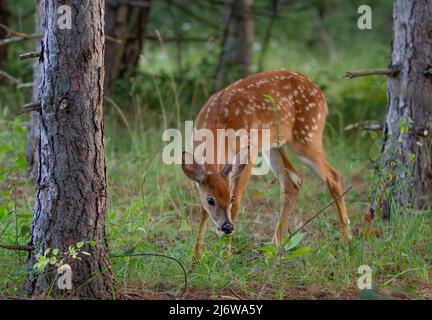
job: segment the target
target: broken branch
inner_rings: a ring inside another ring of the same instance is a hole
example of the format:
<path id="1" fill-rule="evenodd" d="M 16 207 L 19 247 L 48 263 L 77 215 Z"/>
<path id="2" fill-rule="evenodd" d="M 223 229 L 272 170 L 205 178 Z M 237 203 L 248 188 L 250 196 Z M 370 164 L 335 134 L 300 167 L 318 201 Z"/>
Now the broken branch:
<path id="1" fill-rule="evenodd" d="M 1 70 L 0 71 L 0 78 L 4 78 L 5 79 L 10 83 L 15 85 L 19 85 L 23 83 L 18 79 L 12 76 L 6 72 Z"/>
<path id="2" fill-rule="evenodd" d="M 41 107 L 41 104 L 38 102 L 34 102 L 36 103 L 32 103 L 26 104 L 22 106 L 20 112 L 19 110 L 19 114 L 25 113 L 33 111 L 40 111 Z"/>
<path id="3" fill-rule="evenodd" d="M 348 71 L 343 78 L 351 79 L 359 77 L 369 76 L 376 75 L 381 75 L 394 76 L 400 71 L 396 68 L 383 68 L 381 69 L 374 69 L 358 71 Z"/>
<path id="4" fill-rule="evenodd" d="M 105 35 L 105 40 L 108 41 L 119 44 L 122 44 L 122 40 L 118 39 L 108 35 Z"/>
<path id="5" fill-rule="evenodd" d="M 27 53 L 20 54 L 18 58 L 20 59 L 18 60 L 24 60 L 29 59 L 36 58 L 40 57 L 40 52 L 25 52 Z"/>
<path id="6" fill-rule="evenodd" d="M 33 83 L 24 83 L 20 80 L 14 77 L 6 72 L 2 70 L 0 70 L 0 78 L 4 78 L 5 79 L 12 85 L 14 85 L 19 89 L 31 87 L 33 86 Z"/>
<path id="7" fill-rule="evenodd" d="M 347 125 L 344 129 L 345 131 L 349 131 L 354 129 L 359 128 L 362 130 L 367 131 L 382 131 L 383 129 L 383 125 L 380 123 L 365 123 L 357 122 L 359 123 L 355 123 Z"/>

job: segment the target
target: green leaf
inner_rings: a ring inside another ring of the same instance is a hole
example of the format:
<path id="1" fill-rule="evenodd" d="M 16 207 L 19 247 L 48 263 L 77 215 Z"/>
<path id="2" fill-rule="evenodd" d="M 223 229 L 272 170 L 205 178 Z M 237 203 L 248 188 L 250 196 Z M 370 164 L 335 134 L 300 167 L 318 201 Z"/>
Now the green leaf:
<path id="1" fill-rule="evenodd" d="M 269 259 L 275 256 L 277 252 L 277 247 L 273 243 L 269 243 L 269 244 L 260 248 L 259 250 L 263 252 L 264 256 Z"/>
<path id="2" fill-rule="evenodd" d="M 29 234 L 31 229 L 30 228 L 28 225 L 22 225 L 20 231 L 20 235 L 23 236 L 24 236 Z"/>
<path id="3" fill-rule="evenodd" d="M 300 247 L 296 249 L 292 252 L 292 253 L 288 255 L 283 257 L 283 259 L 287 260 L 291 260 L 298 257 L 308 254 L 311 250 L 311 248 L 309 247 Z"/>
<path id="4" fill-rule="evenodd" d="M 76 246 L 78 249 L 82 247 L 83 247 L 84 243 L 82 240 L 80 243 L 79 241 L 76 245 Z"/>
<path id="5" fill-rule="evenodd" d="M 297 233 L 285 244 L 284 248 L 287 252 L 288 251 L 296 247 L 301 241 L 304 238 L 305 234 L 306 233 Z"/>

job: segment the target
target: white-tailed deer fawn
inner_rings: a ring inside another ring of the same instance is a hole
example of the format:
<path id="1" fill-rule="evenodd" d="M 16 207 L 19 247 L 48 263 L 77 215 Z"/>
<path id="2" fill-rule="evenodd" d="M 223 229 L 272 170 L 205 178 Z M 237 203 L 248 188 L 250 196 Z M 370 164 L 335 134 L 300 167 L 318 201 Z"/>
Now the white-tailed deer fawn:
<path id="1" fill-rule="evenodd" d="M 196 129 L 209 129 L 216 138 L 218 129 L 249 130 L 253 129 L 270 130 L 270 146 L 250 140 L 248 148 L 254 147 L 261 151 L 266 161 L 279 179 L 284 200 L 273 239 L 276 244 L 280 244 L 284 235 L 288 230 L 288 219 L 294 208 L 297 195 L 301 185 L 301 178 L 287 157 L 281 146 L 287 144 L 298 156 L 327 186 L 333 198 L 338 198 L 343 192 L 340 174 L 326 162 L 322 139 L 328 110 L 324 95 L 307 77 L 299 73 L 281 70 L 256 74 L 240 80 L 212 96 L 199 113 L 195 125 Z M 195 256 L 201 257 L 203 240 L 209 216 L 215 224 L 218 230 L 227 234 L 232 234 L 242 196 L 251 175 L 254 159 L 247 161 L 239 161 L 243 155 L 237 143 L 226 147 L 225 149 L 234 148 L 237 162 L 227 157 L 215 163 L 198 162 L 191 153 L 183 152 L 182 168 L 187 177 L 196 182 L 199 191 L 201 203 L 201 220 L 199 233 L 195 248 Z M 342 196 L 336 202 L 342 233 L 347 240 L 351 240 L 351 234 L 344 200 Z M 214 143 L 215 158 L 221 153 L 228 154 L 225 150 L 221 150 L 218 143 Z"/>

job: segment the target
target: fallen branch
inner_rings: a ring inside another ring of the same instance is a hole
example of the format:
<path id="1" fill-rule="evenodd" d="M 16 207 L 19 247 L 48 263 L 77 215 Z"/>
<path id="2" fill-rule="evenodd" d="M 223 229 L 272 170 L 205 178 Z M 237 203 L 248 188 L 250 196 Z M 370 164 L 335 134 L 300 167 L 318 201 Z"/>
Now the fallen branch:
<path id="1" fill-rule="evenodd" d="M 33 111 L 40 111 L 41 107 L 41 104 L 38 102 L 34 102 L 36 103 L 31 103 L 23 105 L 20 110 L 18 114 L 21 114 Z"/>
<path id="2" fill-rule="evenodd" d="M 368 70 L 356 71 L 348 71 L 343 78 L 351 79 L 359 77 L 369 76 L 376 75 L 385 75 L 393 77 L 394 76 L 398 74 L 399 70 L 395 67 L 391 68 L 373 69 Z"/>
<path id="3" fill-rule="evenodd" d="M 335 199 L 334 199 L 324 207 L 320 210 L 313 216 L 304 223 L 295 231 L 280 245 L 278 250 L 274 256 L 272 264 L 268 270 L 265 277 L 266 279 L 263 285 L 262 286 L 257 299 L 261 299 L 262 296 L 270 280 L 270 276 L 273 272 L 274 269 L 276 265 L 277 258 L 279 258 L 285 250 L 284 248 L 288 241 L 292 239 L 292 237 L 305 227 L 308 224 L 315 219 L 324 212 L 332 205 L 337 201 L 347 194 L 352 188 L 352 186 L 350 186 L 339 196 Z"/>
<path id="4" fill-rule="evenodd" d="M 29 59 L 36 58 L 40 57 L 41 52 L 25 52 L 27 53 L 20 54 L 18 58 L 20 59 L 18 60 L 24 60 Z"/>
<path id="5" fill-rule="evenodd" d="M 4 245 L 0 244 L 0 248 L 8 250 L 23 251 L 30 251 L 34 250 L 34 248 L 33 246 L 23 245 Z"/>
<path id="6" fill-rule="evenodd" d="M 111 256 L 111 257 L 116 258 L 135 257 L 148 256 L 158 257 L 172 260 L 176 262 L 181 268 L 183 272 L 184 276 L 184 284 L 180 297 L 182 297 L 187 291 L 188 282 L 188 278 L 186 270 L 182 262 L 177 259 L 173 257 L 161 254 L 151 253 L 138 253 L 136 254 L 116 255 Z"/>

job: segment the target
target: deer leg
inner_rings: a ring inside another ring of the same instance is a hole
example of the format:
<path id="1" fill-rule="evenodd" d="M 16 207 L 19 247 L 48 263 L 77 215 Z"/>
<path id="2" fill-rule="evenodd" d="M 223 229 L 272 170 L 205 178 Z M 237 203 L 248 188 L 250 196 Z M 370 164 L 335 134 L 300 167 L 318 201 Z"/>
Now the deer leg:
<path id="1" fill-rule="evenodd" d="M 253 164 L 249 162 L 247 166 L 244 170 L 243 174 L 235 180 L 233 190 L 233 195 L 234 197 L 231 209 L 231 219 L 233 223 L 235 222 L 239 209 L 241 201 L 243 195 L 251 175 Z"/>
<path id="2" fill-rule="evenodd" d="M 198 236 L 196 242 L 194 250 L 194 255 L 197 260 L 201 258 L 202 254 L 202 248 L 204 240 L 204 238 L 207 226 L 208 219 L 208 215 L 206 211 L 201 206 L 201 210 L 200 213 L 201 219 Z"/>
<path id="3" fill-rule="evenodd" d="M 347 213 L 344 197 L 342 197 L 336 200 L 343 192 L 343 188 L 340 173 L 332 167 L 324 160 L 323 163 L 323 170 L 325 173 L 327 186 L 332 196 L 336 201 L 341 228 L 341 231 L 343 235 L 348 241 L 352 241 L 352 237 L 350 227 L 350 222 Z"/>
<path id="4" fill-rule="evenodd" d="M 263 152 L 264 156 L 272 171 L 276 175 L 279 180 L 283 196 L 283 204 L 276 228 L 273 238 L 273 242 L 278 245 L 281 245 L 284 235 L 288 232 L 289 218 L 294 210 L 297 196 L 301 186 L 301 180 L 299 175 L 287 157 L 283 149 L 279 148 L 280 149 L 272 149 L 267 152 Z M 278 154 L 280 156 L 279 160 Z"/>
<path id="5" fill-rule="evenodd" d="M 349 224 L 349 219 L 347 213 L 344 197 L 338 198 L 343 192 L 343 188 L 342 183 L 341 176 L 338 171 L 328 164 L 326 160 L 323 152 L 317 152 L 311 155 L 306 156 L 308 157 L 300 156 L 300 158 L 319 178 L 325 182 L 333 198 L 336 202 L 342 234 L 349 242 L 352 238 L 351 232 Z"/>
<path id="6" fill-rule="evenodd" d="M 231 221 L 235 226 L 235 221 L 237 217 L 241 201 L 243 195 L 251 175 L 252 170 L 253 166 L 253 163 L 249 162 L 242 175 L 235 180 L 233 190 L 233 195 L 234 197 L 231 209 Z M 228 235 L 228 241 L 227 243 L 228 253 L 229 257 L 231 254 L 232 240 L 232 235 Z"/>

